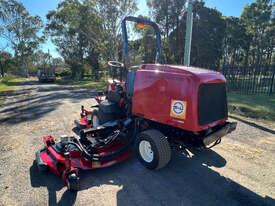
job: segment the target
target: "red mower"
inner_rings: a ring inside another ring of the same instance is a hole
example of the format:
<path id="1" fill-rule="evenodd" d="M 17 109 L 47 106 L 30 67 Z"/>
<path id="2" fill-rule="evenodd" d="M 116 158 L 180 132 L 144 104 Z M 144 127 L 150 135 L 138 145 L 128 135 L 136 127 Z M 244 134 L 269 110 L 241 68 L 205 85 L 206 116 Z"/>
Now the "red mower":
<path id="1" fill-rule="evenodd" d="M 158 26 L 153 22 L 134 17 L 126 17 L 122 23 L 124 64 L 112 61 L 108 64 L 121 70 L 120 81 L 111 81 L 107 82 L 106 96 L 96 98 L 98 103 L 90 112 L 82 106 L 81 111 L 81 119 L 75 122 L 80 131 L 79 138 L 73 137 L 62 137 L 57 143 L 52 136 L 44 137 L 45 147 L 36 153 L 36 161 L 40 170 L 48 170 L 57 175 L 61 175 L 69 190 L 78 190 L 79 184 L 78 169 L 90 169 L 107 167 L 131 157 L 133 151 L 137 154 L 138 160 L 148 169 L 159 169 L 165 166 L 170 161 L 172 149 L 180 149 L 188 147 L 208 148 L 220 143 L 222 137 L 236 129 L 236 123 L 227 122 L 228 116 L 226 90 L 226 81 L 223 75 L 218 72 L 200 68 L 175 65 L 161 65 L 161 49 L 160 32 Z M 141 64 L 136 72 L 132 67 L 128 67 L 128 48 L 126 26 L 126 21 L 132 21 L 138 24 L 151 26 L 155 29 L 157 49 L 156 64 Z M 128 70 L 126 81 L 121 80 L 124 72 Z"/>

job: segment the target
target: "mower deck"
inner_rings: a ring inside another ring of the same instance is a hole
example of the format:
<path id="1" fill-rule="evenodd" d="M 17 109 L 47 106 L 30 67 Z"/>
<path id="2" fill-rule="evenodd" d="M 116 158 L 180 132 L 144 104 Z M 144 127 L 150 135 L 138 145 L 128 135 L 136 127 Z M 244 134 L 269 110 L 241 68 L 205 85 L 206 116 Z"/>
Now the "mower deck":
<path id="1" fill-rule="evenodd" d="M 133 152 L 127 151 L 118 156 L 108 160 L 104 161 L 95 161 L 89 160 L 84 157 L 79 150 L 72 150 L 68 152 L 62 152 L 58 151 L 58 150 L 53 137 L 49 136 L 44 138 L 45 148 L 42 149 L 36 152 L 36 161 L 39 169 L 43 171 L 48 170 L 56 175 L 60 176 L 61 175 L 65 183 L 70 190 L 75 190 L 72 185 L 68 184 L 68 179 L 70 175 L 74 174 L 77 178 L 77 186 L 78 184 L 78 169 L 85 170 L 90 170 L 92 169 L 108 167 L 127 159 L 131 157 Z M 98 148 L 97 153 L 100 155 L 107 155 L 119 150 L 127 144 L 119 141 L 115 141 L 111 144 L 103 147 Z"/>

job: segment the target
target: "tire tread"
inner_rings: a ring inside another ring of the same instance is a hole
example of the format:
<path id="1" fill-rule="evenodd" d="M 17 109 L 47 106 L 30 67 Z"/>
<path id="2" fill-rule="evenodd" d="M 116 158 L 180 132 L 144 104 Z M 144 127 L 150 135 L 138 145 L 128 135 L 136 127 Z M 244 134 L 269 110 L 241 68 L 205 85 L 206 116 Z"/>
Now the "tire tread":
<path id="1" fill-rule="evenodd" d="M 171 158 L 171 149 L 169 143 L 164 135 L 159 131 L 154 129 L 150 129 L 150 130 L 143 131 L 142 133 L 150 137 L 154 142 L 157 148 L 159 155 L 159 161 L 157 166 L 155 169 L 157 170 L 162 168 L 168 164 Z"/>

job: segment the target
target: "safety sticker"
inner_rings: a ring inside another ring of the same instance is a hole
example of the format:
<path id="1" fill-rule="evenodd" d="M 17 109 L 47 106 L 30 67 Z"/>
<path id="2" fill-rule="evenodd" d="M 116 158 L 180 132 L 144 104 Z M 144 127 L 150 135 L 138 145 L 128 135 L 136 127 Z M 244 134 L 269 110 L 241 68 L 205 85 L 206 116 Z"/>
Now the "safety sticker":
<path id="1" fill-rule="evenodd" d="M 176 118 L 185 119 L 186 117 L 186 110 L 187 102 L 185 101 L 175 100 L 171 100 L 171 103 L 170 116 Z"/>

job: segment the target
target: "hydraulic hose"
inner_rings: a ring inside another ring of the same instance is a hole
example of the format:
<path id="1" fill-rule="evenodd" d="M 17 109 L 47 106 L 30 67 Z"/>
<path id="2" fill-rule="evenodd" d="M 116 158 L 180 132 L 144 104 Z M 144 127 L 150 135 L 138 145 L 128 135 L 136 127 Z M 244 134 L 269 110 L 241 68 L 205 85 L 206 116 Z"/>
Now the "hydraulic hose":
<path id="1" fill-rule="evenodd" d="M 92 161 L 97 161 L 101 162 L 103 161 L 107 161 L 116 157 L 127 151 L 132 145 L 134 142 L 137 130 L 136 119 L 135 121 L 134 132 L 129 141 L 124 147 L 114 152 L 104 155 L 95 154 L 91 154 L 82 146 L 81 142 L 77 139 L 76 138 L 77 143 L 72 141 L 69 141 L 66 143 L 70 144 L 75 145 L 81 152 L 84 158 L 85 158 Z"/>
<path id="2" fill-rule="evenodd" d="M 93 154 L 93 161 L 106 161 L 114 158 L 120 155 L 128 150 L 134 142 L 136 134 L 134 133 L 129 141 L 124 147 L 119 150 L 105 155 Z"/>
<path id="3" fill-rule="evenodd" d="M 93 154 L 93 159 L 91 160 L 96 161 L 106 161 L 114 158 L 118 156 L 127 151 L 131 147 L 134 142 L 137 131 L 137 127 L 136 122 L 138 120 L 135 120 L 134 127 L 134 131 L 129 141 L 124 147 L 119 150 L 105 155 Z"/>

